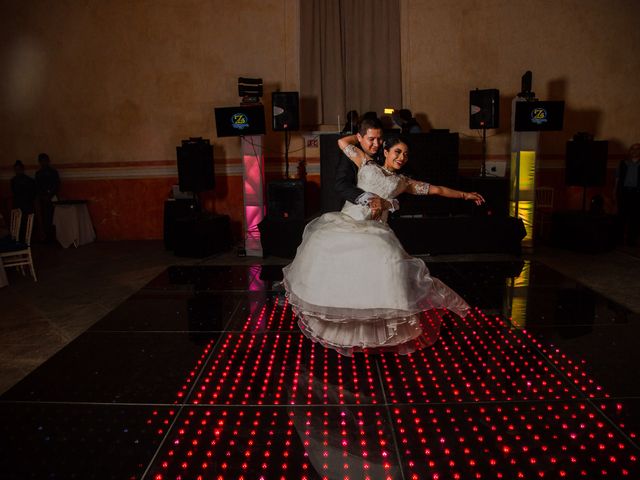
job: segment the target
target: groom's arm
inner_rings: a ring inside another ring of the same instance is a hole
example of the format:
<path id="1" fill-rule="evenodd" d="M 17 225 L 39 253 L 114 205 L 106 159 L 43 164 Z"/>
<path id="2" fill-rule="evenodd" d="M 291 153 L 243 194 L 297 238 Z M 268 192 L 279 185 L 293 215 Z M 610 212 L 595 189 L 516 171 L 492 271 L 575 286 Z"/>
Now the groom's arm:
<path id="1" fill-rule="evenodd" d="M 356 186 L 357 182 L 357 169 L 354 163 L 348 159 L 343 155 L 341 155 L 336 168 L 336 173 L 334 189 L 343 201 L 346 200 L 356 205 L 358 197 L 359 197 L 366 192 Z"/>

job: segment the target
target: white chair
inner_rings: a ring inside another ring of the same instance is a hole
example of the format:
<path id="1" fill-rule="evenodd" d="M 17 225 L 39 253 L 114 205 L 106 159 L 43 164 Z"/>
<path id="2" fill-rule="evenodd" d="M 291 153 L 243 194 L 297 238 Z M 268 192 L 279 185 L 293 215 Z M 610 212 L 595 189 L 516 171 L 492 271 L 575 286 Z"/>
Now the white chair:
<path id="1" fill-rule="evenodd" d="M 21 223 L 22 219 L 22 213 L 21 209 L 16 208 L 11 210 L 10 225 L 10 233 L 12 240 L 17 241 L 19 240 L 19 236 Z"/>
<path id="2" fill-rule="evenodd" d="M 34 214 L 29 214 L 27 219 L 24 243 L 19 241 L 15 243 L 15 245 L 6 250 L 0 251 L 0 257 L 5 268 L 10 267 L 19 267 L 22 274 L 25 275 L 25 266 L 29 266 L 32 277 L 37 283 L 37 278 L 34 267 L 33 262 L 30 245 L 31 236 L 33 228 Z M 13 225 L 13 211 L 12 213 L 12 227 Z"/>

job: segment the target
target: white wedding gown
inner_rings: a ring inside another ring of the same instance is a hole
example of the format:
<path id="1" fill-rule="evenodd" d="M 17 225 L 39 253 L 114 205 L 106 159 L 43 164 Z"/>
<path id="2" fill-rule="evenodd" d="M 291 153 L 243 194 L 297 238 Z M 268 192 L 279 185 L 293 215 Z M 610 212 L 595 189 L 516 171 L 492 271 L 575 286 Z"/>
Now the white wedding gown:
<path id="1" fill-rule="evenodd" d="M 387 211 L 381 221 L 370 220 L 370 208 L 346 202 L 341 212 L 327 213 L 307 224 L 294 261 L 284 268 L 284 286 L 302 332 L 312 340 L 350 356 L 353 352 L 368 349 L 389 350 L 404 354 L 434 343 L 439 336 L 440 320 L 438 315 L 431 315 L 428 322 L 421 322 L 421 311 L 445 308 L 461 316 L 466 315 L 469 307 L 461 297 L 439 280 L 431 276 L 424 262 L 407 254 L 386 222 Z M 390 174 L 376 163 L 368 162 L 358 171 L 358 187 L 390 200 L 407 189 L 408 181 L 403 175 Z"/>

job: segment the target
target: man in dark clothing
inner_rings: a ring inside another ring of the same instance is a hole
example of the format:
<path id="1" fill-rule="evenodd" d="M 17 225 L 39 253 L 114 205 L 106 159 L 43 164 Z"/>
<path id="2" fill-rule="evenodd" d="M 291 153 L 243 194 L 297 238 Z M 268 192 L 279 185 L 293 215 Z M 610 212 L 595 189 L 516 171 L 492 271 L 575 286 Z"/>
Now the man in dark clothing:
<path id="1" fill-rule="evenodd" d="M 23 163 L 19 160 L 14 163 L 15 176 L 11 180 L 11 189 L 13 197 L 13 208 L 19 208 L 22 212 L 22 219 L 19 237 L 21 241 L 24 239 L 26 224 L 29 214 L 34 213 L 34 204 L 36 197 L 36 182 L 30 177 L 25 174 L 25 168 Z"/>
<path id="2" fill-rule="evenodd" d="M 357 187 L 357 176 L 358 168 L 354 162 L 350 160 L 345 156 L 341 155 L 336 168 L 336 181 L 334 189 L 343 201 L 348 201 L 354 204 L 367 205 L 371 208 L 373 218 L 379 218 L 384 210 L 397 210 L 397 201 L 390 202 L 372 193 L 364 191 Z M 382 126 L 379 120 L 375 118 L 365 118 L 360 123 L 357 134 L 360 148 L 368 155 L 375 159 L 382 146 Z"/>
<path id="3" fill-rule="evenodd" d="M 341 133 L 346 134 L 353 134 L 357 133 L 358 123 L 359 125 L 359 119 L 358 112 L 354 110 L 350 110 L 346 115 L 346 121 Z"/>
<path id="4" fill-rule="evenodd" d="M 635 144 L 630 147 L 628 158 L 620 162 L 616 174 L 615 187 L 615 193 L 617 198 L 618 210 L 627 231 L 627 243 L 632 246 L 637 245 L 640 228 L 640 144 Z"/>
<path id="5" fill-rule="evenodd" d="M 420 126 L 410 110 L 406 109 L 401 109 L 393 113 L 393 120 L 401 129 L 402 134 L 420 133 L 422 131 Z"/>
<path id="6" fill-rule="evenodd" d="M 53 212 L 54 206 L 52 202 L 56 200 L 60 184 L 60 179 L 57 170 L 51 167 L 49 157 L 46 153 L 42 153 L 37 157 L 41 168 L 35 173 L 35 178 L 37 186 L 40 235 L 41 240 L 48 241 L 52 241 L 54 236 L 53 227 Z"/>

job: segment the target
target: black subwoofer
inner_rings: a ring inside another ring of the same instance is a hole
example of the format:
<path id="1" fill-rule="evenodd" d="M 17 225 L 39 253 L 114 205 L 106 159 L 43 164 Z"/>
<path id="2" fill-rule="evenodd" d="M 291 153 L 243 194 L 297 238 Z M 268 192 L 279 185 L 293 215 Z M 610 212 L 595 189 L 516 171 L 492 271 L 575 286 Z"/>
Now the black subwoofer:
<path id="1" fill-rule="evenodd" d="M 271 220 L 290 220 L 303 221 L 305 216 L 304 181 L 290 179 L 292 180 L 279 180 L 269 182 L 267 188 L 267 214 Z"/>

